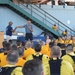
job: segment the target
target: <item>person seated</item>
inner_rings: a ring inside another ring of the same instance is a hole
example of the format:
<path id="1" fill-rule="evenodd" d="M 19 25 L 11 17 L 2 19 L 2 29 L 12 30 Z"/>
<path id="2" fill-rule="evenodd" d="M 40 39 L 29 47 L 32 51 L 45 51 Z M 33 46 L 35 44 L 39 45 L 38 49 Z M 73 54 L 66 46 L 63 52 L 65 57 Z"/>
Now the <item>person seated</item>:
<path id="1" fill-rule="evenodd" d="M 23 59 L 25 59 L 30 55 L 35 53 L 35 51 L 32 47 L 32 43 L 29 41 L 27 41 L 25 45 L 26 50 L 25 48 L 24 52 Z"/>
<path id="2" fill-rule="evenodd" d="M 25 63 L 22 69 L 23 75 L 45 75 L 43 70 L 43 66 L 41 61 L 36 59 L 32 59 L 34 60 L 30 60 Z"/>
<path id="3" fill-rule="evenodd" d="M 10 75 L 19 75 L 23 75 L 22 71 L 22 67 L 16 66 L 15 66 L 18 61 L 18 59 L 19 55 L 17 51 L 13 50 L 12 50 L 7 54 L 6 61 L 7 59 L 7 64 L 4 66 L 2 67 L 8 69 L 7 71 L 9 70 L 10 71 L 11 68 L 15 68 L 11 71 L 11 74 Z M 4 72 L 2 75 L 9 75 L 8 73 L 9 72 Z M 2 69 L 2 71 L 3 71 L 3 70 Z"/>
<path id="4" fill-rule="evenodd" d="M 0 66 L 2 67 L 7 64 L 7 63 L 6 59 L 7 55 L 11 49 L 11 47 L 10 43 L 6 43 L 5 45 L 5 49 L 3 53 L 0 54 Z"/>
<path id="5" fill-rule="evenodd" d="M 23 66 L 26 61 L 22 58 L 24 54 L 24 48 L 23 47 L 19 47 L 17 50 L 19 54 L 19 56 L 18 61 L 16 65 L 19 66 Z"/>
<path id="6" fill-rule="evenodd" d="M 42 61 L 44 69 L 44 74 L 47 75 L 48 75 L 48 71 L 47 66 L 49 58 L 47 55 L 40 53 L 41 51 L 41 45 L 40 44 L 36 44 L 35 49 L 35 54 L 29 55 L 26 59 L 26 61 L 34 59 L 38 59 Z"/>
<path id="7" fill-rule="evenodd" d="M 71 38 L 71 36 L 67 36 L 66 40 L 65 41 L 66 46 L 69 44 L 73 44 L 73 42 Z"/>
<path id="8" fill-rule="evenodd" d="M 5 48 L 5 43 L 6 45 L 7 41 L 3 41 L 2 44 L 3 48 L 0 48 L 0 53 L 4 52 Z"/>
<path id="9" fill-rule="evenodd" d="M 67 37 L 68 33 L 66 29 L 65 31 L 62 32 L 62 35 L 65 37 Z"/>
<path id="10" fill-rule="evenodd" d="M 72 66 L 75 73 L 75 55 L 73 51 L 73 45 L 72 44 L 68 44 L 66 47 L 66 55 L 63 56 L 62 59 L 68 61 Z"/>
<path id="11" fill-rule="evenodd" d="M 55 23 L 52 27 L 53 30 L 58 31 L 58 28 Z"/>
<path id="12" fill-rule="evenodd" d="M 72 65 L 68 62 L 62 59 L 61 58 L 61 52 L 60 47 L 56 46 L 53 46 L 51 49 L 51 57 L 49 61 L 49 69 L 50 75 L 74 75 L 74 73 Z"/>

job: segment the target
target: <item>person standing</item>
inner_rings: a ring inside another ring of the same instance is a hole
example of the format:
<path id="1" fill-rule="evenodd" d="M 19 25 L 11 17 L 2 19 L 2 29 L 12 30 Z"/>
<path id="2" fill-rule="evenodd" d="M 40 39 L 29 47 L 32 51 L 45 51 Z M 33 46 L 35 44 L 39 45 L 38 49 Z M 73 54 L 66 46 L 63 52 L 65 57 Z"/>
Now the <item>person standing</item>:
<path id="1" fill-rule="evenodd" d="M 16 32 L 14 31 L 18 28 L 16 26 L 14 30 L 12 26 L 13 22 L 10 21 L 8 26 L 6 28 L 6 40 L 8 43 L 10 39 L 11 41 L 12 37 L 12 32 Z"/>
<path id="2" fill-rule="evenodd" d="M 33 28 L 31 24 L 31 21 L 29 20 L 26 22 L 28 23 L 23 26 L 18 26 L 18 28 L 25 28 L 26 32 L 26 36 L 25 34 L 26 38 L 25 37 L 26 41 L 30 40 L 32 43 L 33 37 L 33 33 L 32 35 L 33 29 Z"/>

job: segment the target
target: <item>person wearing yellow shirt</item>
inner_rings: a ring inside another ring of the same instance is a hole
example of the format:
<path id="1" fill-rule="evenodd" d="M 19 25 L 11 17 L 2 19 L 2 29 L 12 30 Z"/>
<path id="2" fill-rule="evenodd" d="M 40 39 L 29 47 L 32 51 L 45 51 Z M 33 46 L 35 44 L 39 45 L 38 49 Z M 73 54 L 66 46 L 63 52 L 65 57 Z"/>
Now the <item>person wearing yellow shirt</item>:
<path id="1" fill-rule="evenodd" d="M 58 43 L 57 46 L 59 46 L 61 50 L 61 57 L 65 55 L 66 55 L 66 45 L 64 44 Z"/>
<path id="2" fill-rule="evenodd" d="M 68 44 L 66 48 L 66 50 L 67 54 L 62 57 L 62 59 L 67 61 L 72 65 L 74 72 L 75 70 L 75 55 L 73 51 L 73 45 L 72 44 Z"/>
<path id="3" fill-rule="evenodd" d="M 40 41 L 39 43 L 41 46 L 42 47 L 40 52 L 43 54 L 45 54 L 49 56 L 50 58 L 50 51 L 49 44 L 45 44 L 45 42 L 44 41 Z"/>
<path id="4" fill-rule="evenodd" d="M 7 62 L 7 64 L 2 68 L 7 68 L 8 70 L 7 71 L 10 69 L 8 68 L 12 69 L 10 68 L 15 67 L 11 72 L 11 74 L 9 75 L 23 75 L 22 71 L 22 67 L 16 66 L 15 66 L 18 60 L 19 55 L 17 51 L 15 50 L 11 50 L 8 54 L 6 58 Z M 9 72 L 4 72 L 6 73 L 2 75 L 4 75 Z"/>
<path id="5" fill-rule="evenodd" d="M 52 27 L 53 30 L 58 30 L 58 28 L 55 23 Z"/>
<path id="6" fill-rule="evenodd" d="M 36 44 L 35 49 L 36 53 L 31 55 L 26 58 L 26 61 L 34 59 L 38 59 L 42 61 L 44 70 L 44 74 L 47 75 L 49 75 L 48 70 L 48 65 L 47 67 L 48 61 L 49 59 L 47 55 L 40 53 L 41 49 L 41 45 L 40 44 Z"/>
<path id="7" fill-rule="evenodd" d="M 62 35 L 65 37 L 67 37 L 68 33 L 66 29 L 65 31 L 62 32 Z"/>
<path id="8" fill-rule="evenodd" d="M 55 41 L 58 43 L 64 43 L 64 41 L 61 37 L 57 37 L 59 38 Z"/>
<path id="9" fill-rule="evenodd" d="M 50 74 L 48 75 L 74 75 L 73 69 L 72 65 L 68 62 L 64 60 L 61 59 L 61 51 L 59 46 L 53 46 L 51 49 L 51 57 L 49 61 L 49 72 Z"/>
<path id="10" fill-rule="evenodd" d="M 26 50 L 24 50 L 23 60 L 24 59 L 25 59 L 30 55 L 35 53 L 35 51 L 32 47 L 31 49 L 32 43 L 29 41 L 27 41 L 25 45 Z"/>
<path id="11" fill-rule="evenodd" d="M 71 36 L 68 36 L 65 41 L 65 43 L 66 45 L 71 44 L 73 44 L 73 42 L 71 38 Z"/>
<path id="12" fill-rule="evenodd" d="M 11 47 L 10 43 L 6 43 L 5 48 L 5 49 L 4 53 L 1 53 L 0 56 L 0 62 L 1 60 L 0 66 L 2 67 L 7 64 L 6 57 L 11 48 Z"/>
<path id="13" fill-rule="evenodd" d="M 17 42 L 17 48 L 21 47 L 22 44 L 21 41 L 17 40 L 16 44 Z"/>
<path id="14" fill-rule="evenodd" d="M 17 61 L 16 66 L 23 66 L 25 62 L 25 61 L 22 57 L 24 53 L 24 48 L 23 47 L 19 47 L 17 50 L 19 54 L 18 63 Z"/>

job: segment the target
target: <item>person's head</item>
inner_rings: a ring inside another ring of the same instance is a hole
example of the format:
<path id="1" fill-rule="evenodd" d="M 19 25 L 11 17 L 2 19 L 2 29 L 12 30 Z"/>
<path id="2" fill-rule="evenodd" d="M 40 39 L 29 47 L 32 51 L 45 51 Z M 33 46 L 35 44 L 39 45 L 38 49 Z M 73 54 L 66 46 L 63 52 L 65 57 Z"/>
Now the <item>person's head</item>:
<path id="1" fill-rule="evenodd" d="M 61 51 L 59 46 L 53 46 L 51 49 L 51 57 L 54 58 L 58 58 L 56 57 L 60 58 L 61 55 Z"/>
<path id="2" fill-rule="evenodd" d="M 45 45 L 45 42 L 44 41 L 40 41 L 39 43 L 41 46 L 41 47 Z"/>
<path id="3" fill-rule="evenodd" d="M 75 40 L 75 36 L 73 36 L 72 39 Z"/>
<path id="4" fill-rule="evenodd" d="M 5 46 L 7 42 L 8 41 L 3 41 L 2 44 L 3 48 L 5 48 Z"/>
<path id="5" fill-rule="evenodd" d="M 5 46 L 5 51 L 10 51 L 11 47 L 10 43 L 6 43 Z"/>
<path id="6" fill-rule="evenodd" d="M 9 40 L 9 43 L 12 44 L 12 40 Z"/>
<path id="7" fill-rule="evenodd" d="M 25 63 L 22 70 L 23 74 L 24 75 L 44 75 L 42 63 L 40 60 L 32 59 L 34 60 L 30 60 Z"/>
<path id="8" fill-rule="evenodd" d="M 24 54 L 24 48 L 23 47 L 19 47 L 17 50 L 19 54 L 19 57 L 22 57 Z"/>
<path id="9" fill-rule="evenodd" d="M 61 44 L 62 43 L 57 43 L 57 47 L 58 45 L 60 48 Z"/>
<path id="10" fill-rule="evenodd" d="M 25 47 L 25 42 L 22 42 L 22 47 L 26 48 Z"/>
<path id="11" fill-rule="evenodd" d="M 12 23 L 10 20 L 9 25 L 12 26 L 13 22 Z"/>
<path id="12" fill-rule="evenodd" d="M 31 24 L 31 20 L 28 20 L 27 23 L 29 26 Z"/>
<path id="13" fill-rule="evenodd" d="M 58 37 L 58 40 L 62 40 L 62 38 L 60 37 Z"/>
<path id="14" fill-rule="evenodd" d="M 66 47 L 66 52 L 68 53 L 73 52 L 73 45 L 72 44 L 68 44 Z"/>
<path id="15" fill-rule="evenodd" d="M 41 45 L 40 44 L 36 44 L 35 46 L 35 50 L 36 52 L 40 52 L 41 50 Z"/>
<path id="16" fill-rule="evenodd" d="M 49 37 L 47 34 L 46 39 L 50 39 L 50 35 Z"/>
<path id="17" fill-rule="evenodd" d="M 27 41 L 25 45 L 26 50 L 27 48 L 31 48 L 32 44 L 30 41 Z"/>
<path id="18" fill-rule="evenodd" d="M 71 36 L 67 36 L 67 40 L 71 40 Z"/>
<path id="19" fill-rule="evenodd" d="M 56 26 L 56 24 L 53 25 Z"/>
<path id="20" fill-rule="evenodd" d="M 65 44 L 61 44 L 60 47 L 61 49 L 65 49 L 66 47 L 66 45 Z"/>
<path id="21" fill-rule="evenodd" d="M 67 30 L 64 31 L 67 32 Z"/>
<path id="22" fill-rule="evenodd" d="M 65 40 L 65 37 L 62 37 L 62 40 Z"/>
<path id="23" fill-rule="evenodd" d="M 54 46 L 54 42 L 50 42 L 49 45 L 50 48 Z"/>
<path id="24" fill-rule="evenodd" d="M 17 46 L 21 46 L 21 43 L 18 39 L 16 43 L 17 43 Z"/>
<path id="25" fill-rule="evenodd" d="M 11 64 L 15 65 L 18 61 L 18 59 L 19 55 L 17 51 L 13 50 L 11 50 L 7 55 L 6 59 L 9 64 Z"/>
<path id="26" fill-rule="evenodd" d="M 17 50 L 17 45 L 12 45 L 11 48 L 11 50 Z"/>

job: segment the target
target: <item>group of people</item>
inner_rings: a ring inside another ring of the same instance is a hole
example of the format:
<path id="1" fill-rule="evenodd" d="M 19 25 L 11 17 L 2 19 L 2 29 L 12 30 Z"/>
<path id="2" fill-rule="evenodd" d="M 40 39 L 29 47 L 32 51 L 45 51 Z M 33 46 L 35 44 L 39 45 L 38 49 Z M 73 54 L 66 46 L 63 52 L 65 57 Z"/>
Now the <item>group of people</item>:
<path id="1" fill-rule="evenodd" d="M 14 30 L 12 26 L 13 22 L 10 21 L 7 27 L 6 28 L 6 40 L 8 41 L 12 39 L 12 33 L 15 32 L 16 29 L 18 28 L 25 28 L 26 34 L 25 36 L 27 37 L 24 39 L 29 40 L 30 38 L 31 42 L 33 40 L 33 36 L 32 31 L 33 33 L 33 28 L 31 24 L 31 21 L 29 20 L 26 22 L 28 23 L 22 26 L 19 26 L 15 27 L 15 28 Z"/>
<path id="2" fill-rule="evenodd" d="M 10 22 L 9 23 L 9 24 L 6 28 L 6 32 L 7 40 L 2 43 L 3 46 L 4 47 L 0 49 L 0 75 L 31 75 L 29 74 L 34 75 L 34 74 L 39 75 L 74 75 L 75 69 L 75 36 L 71 37 L 72 36 L 66 36 L 66 39 L 63 35 L 63 37 L 59 37 L 58 39 L 50 39 L 49 36 L 47 36 L 46 41 L 47 42 L 43 41 L 38 41 L 36 45 L 34 46 L 33 42 L 32 44 L 33 37 L 33 33 L 32 35 L 33 29 L 33 28 L 31 24 L 31 22 L 32 21 L 28 20 L 26 25 L 20 26 L 15 27 L 15 29 L 12 28 L 12 24 L 14 23 Z M 11 39 L 12 33 L 13 32 L 18 28 L 25 28 L 26 32 L 26 41 L 24 42 L 22 42 L 18 40 L 17 39 L 16 44 L 13 44 Z"/>
<path id="3" fill-rule="evenodd" d="M 10 39 L 7 43 L 7 41 L 5 41 L 1 44 L 3 44 L 3 48 L 0 49 L 1 53 L 0 51 L 0 75 L 27 75 L 31 74 L 34 75 L 34 74 L 39 75 L 39 74 L 42 75 L 74 75 L 75 67 L 75 54 L 73 50 L 75 45 L 74 46 L 75 42 L 75 37 L 72 37 L 72 40 L 70 36 L 67 37 L 67 39 L 64 39 L 64 37 L 61 38 L 60 36 L 59 39 L 54 40 L 50 40 L 48 36 L 47 35 L 47 39 L 46 42 L 42 41 L 36 42 L 38 43 L 34 46 L 36 47 L 32 47 L 32 45 L 31 41 L 27 40 L 26 42 L 20 42 L 18 39 L 15 46 Z M 20 25 L 19 27 L 21 28 Z M 9 74 L 10 73 L 12 74 Z"/>

